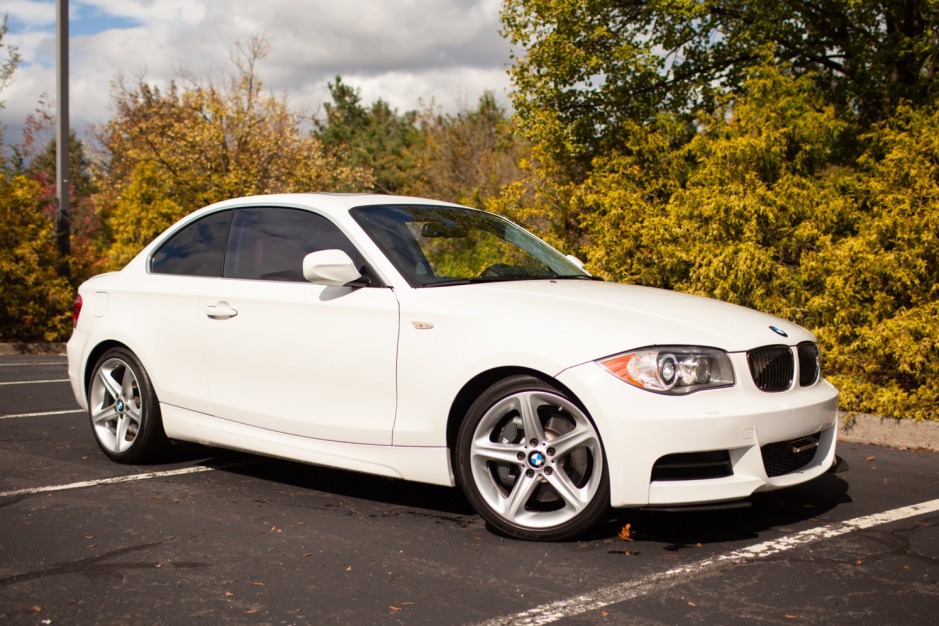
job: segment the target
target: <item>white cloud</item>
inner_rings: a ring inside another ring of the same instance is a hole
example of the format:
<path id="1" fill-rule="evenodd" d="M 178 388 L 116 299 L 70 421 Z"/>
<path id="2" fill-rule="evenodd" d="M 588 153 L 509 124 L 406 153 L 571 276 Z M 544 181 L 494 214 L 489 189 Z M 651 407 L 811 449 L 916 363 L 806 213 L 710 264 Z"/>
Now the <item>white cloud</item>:
<path id="1" fill-rule="evenodd" d="M 294 104 L 315 111 L 328 96 L 326 84 L 338 75 L 361 90 L 365 103 L 381 98 L 402 111 L 432 100 L 448 111 L 460 104 L 472 104 L 487 89 L 502 99 L 509 84 L 504 69 L 509 60 L 509 45 L 498 35 L 500 0 L 273 0 L 233 2 L 224 0 L 71 0 L 70 79 L 72 125 L 80 132 L 88 122 L 105 122 L 109 116 L 110 85 L 117 76 L 144 76 L 150 83 L 165 84 L 184 69 L 198 76 L 227 76 L 232 70 L 231 58 L 234 45 L 262 33 L 271 45 L 270 54 L 256 66 L 267 90 L 287 93 Z M 7 0 L 12 29 L 5 42 L 19 47 L 24 61 L 1 98 L 7 102 L 0 119 L 8 128 L 7 141 L 14 140 L 11 131 L 36 105 L 41 94 L 54 95 L 55 18 L 53 1 Z"/>

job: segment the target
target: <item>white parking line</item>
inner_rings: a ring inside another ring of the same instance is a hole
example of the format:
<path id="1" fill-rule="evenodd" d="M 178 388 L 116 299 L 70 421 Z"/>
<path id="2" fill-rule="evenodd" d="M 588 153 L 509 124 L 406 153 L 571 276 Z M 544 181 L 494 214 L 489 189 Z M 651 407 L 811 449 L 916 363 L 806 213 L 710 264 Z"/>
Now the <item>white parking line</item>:
<path id="1" fill-rule="evenodd" d="M 233 466 L 229 465 L 212 467 L 206 466 L 197 466 L 159 472 L 150 472 L 142 474 L 137 474 L 59 485 L 22 489 L 4 492 L 0 492 L 0 498 L 14 496 L 38 494 L 48 492 L 63 491 L 103 485 L 137 481 L 174 476 L 207 472 Z"/>
<path id="2" fill-rule="evenodd" d="M 69 382 L 68 378 L 63 379 L 34 380 L 18 381 L 0 382 L 0 386 L 22 385 L 29 384 L 56 383 Z"/>
<path id="3" fill-rule="evenodd" d="M 0 420 L 19 418 L 41 417 L 59 415 L 63 415 L 79 413 L 84 413 L 84 410 L 80 409 L 75 409 L 73 410 L 67 410 L 43 412 L 26 413 L 22 414 L 0 415 Z"/>
<path id="4" fill-rule="evenodd" d="M 648 576 L 644 578 L 602 588 L 581 595 L 540 606 L 518 614 L 500 617 L 483 622 L 482 626 L 494 626 L 517 625 L 532 626 L 548 624 L 564 618 L 571 617 L 665 589 L 710 573 L 724 567 L 770 556 L 823 539 L 828 539 L 856 531 L 939 511 L 939 499 L 937 499 L 880 513 L 814 528 L 775 540 L 761 543 L 713 558 Z"/>

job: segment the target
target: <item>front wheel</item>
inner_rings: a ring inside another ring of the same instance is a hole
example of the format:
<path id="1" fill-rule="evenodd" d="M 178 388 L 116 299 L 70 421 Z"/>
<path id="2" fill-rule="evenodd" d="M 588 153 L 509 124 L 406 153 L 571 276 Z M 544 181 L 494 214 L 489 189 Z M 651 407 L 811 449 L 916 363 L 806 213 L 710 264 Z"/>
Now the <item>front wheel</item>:
<path id="1" fill-rule="evenodd" d="M 146 371 L 135 355 L 125 348 L 112 348 L 103 354 L 95 366 L 88 395 L 89 414 L 94 435 L 99 446 L 105 454 L 113 460 L 124 463 L 137 463 L 154 458 L 168 443 L 163 428 L 158 400 Z"/>
<path id="2" fill-rule="evenodd" d="M 460 428 L 455 449 L 455 470 L 466 497 L 483 518 L 502 533 L 522 539 L 559 540 L 574 537 L 596 524 L 609 508 L 609 480 L 600 436 L 585 411 L 554 386 L 530 376 L 513 376 L 493 384 L 471 406 Z"/>

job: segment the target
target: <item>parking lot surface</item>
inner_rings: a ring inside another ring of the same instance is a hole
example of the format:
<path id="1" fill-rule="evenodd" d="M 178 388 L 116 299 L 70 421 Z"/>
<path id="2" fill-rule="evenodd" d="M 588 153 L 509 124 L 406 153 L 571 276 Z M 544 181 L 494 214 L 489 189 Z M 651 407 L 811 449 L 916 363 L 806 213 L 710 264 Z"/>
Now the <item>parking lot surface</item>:
<path id="1" fill-rule="evenodd" d="M 489 531 L 456 490 L 403 482 L 182 444 L 163 465 L 128 466 L 111 463 L 96 447 L 86 416 L 77 409 L 67 381 L 64 356 L 0 356 L 0 622 L 14 624 L 739 624 L 934 624 L 939 600 L 939 453 L 852 444 L 839 447 L 851 471 L 828 475 L 798 488 L 754 496 L 750 508 L 721 512 L 667 514 L 619 510 L 593 532 L 577 542 L 535 543 L 508 540 Z"/>

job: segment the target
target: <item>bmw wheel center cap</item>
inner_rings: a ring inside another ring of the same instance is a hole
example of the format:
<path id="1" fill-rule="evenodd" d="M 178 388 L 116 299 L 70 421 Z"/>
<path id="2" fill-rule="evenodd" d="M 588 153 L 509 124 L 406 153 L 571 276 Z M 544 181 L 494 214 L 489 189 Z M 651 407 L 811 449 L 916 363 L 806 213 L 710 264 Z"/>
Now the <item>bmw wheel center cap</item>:
<path id="1" fill-rule="evenodd" d="M 538 469 L 544 466 L 546 459 L 543 453 L 536 451 L 529 454 L 529 463 L 533 468 Z"/>

